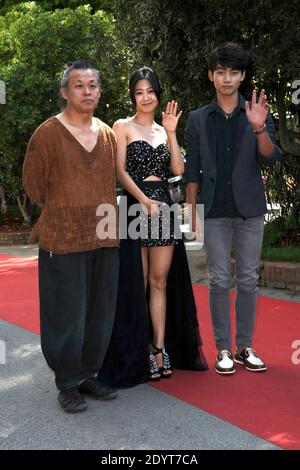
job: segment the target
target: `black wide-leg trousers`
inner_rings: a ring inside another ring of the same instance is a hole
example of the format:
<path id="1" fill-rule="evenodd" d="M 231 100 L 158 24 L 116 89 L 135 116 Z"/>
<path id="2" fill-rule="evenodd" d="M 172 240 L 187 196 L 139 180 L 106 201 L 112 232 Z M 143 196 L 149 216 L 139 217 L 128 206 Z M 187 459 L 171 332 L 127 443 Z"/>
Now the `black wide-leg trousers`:
<path id="1" fill-rule="evenodd" d="M 115 314 L 118 282 L 119 262 L 118 248 L 100 248 L 92 251 L 64 254 L 57 254 L 39 249 L 39 283 L 40 305 L 41 341 L 42 351 L 49 366 L 55 373 L 56 387 L 61 390 L 71 388 L 84 379 L 95 375 L 100 369 L 108 347 L 112 331 Z"/>

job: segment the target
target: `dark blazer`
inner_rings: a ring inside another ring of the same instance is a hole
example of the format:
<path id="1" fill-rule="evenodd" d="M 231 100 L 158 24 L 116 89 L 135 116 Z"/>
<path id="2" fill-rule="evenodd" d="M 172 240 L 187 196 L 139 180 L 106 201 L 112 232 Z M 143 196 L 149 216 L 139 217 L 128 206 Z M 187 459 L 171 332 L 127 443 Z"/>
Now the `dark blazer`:
<path id="1" fill-rule="evenodd" d="M 240 105 L 242 109 L 239 114 L 233 149 L 232 187 L 235 202 L 239 213 L 244 217 L 252 217 L 261 215 L 267 212 L 264 188 L 261 172 L 261 164 L 271 165 L 283 155 L 281 149 L 275 145 L 274 154 L 268 158 L 259 154 L 256 136 L 246 118 L 245 99 L 239 94 Z M 184 178 L 185 182 L 198 182 L 200 186 L 199 202 L 204 205 L 204 215 L 207 216 L 213 203 L 215 190 L 217 170 L 216 155 L 216 133 L 213 114 L 216 105 L 215 100 L 208 105 L 192 111 L 188 118 L 185 131 L 186 163 Z M 267 131 L 272 141 L 276 143 L 275 130 L 270 114 L 266 121 Z"/>

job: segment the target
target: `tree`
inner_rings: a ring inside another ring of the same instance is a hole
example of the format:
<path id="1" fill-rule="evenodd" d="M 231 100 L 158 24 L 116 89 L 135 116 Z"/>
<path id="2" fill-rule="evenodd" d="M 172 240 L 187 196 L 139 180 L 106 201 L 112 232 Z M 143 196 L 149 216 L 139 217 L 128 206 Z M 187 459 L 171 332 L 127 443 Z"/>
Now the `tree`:
<path id="1" fill-rule="evenodd" d="M 92 12 L 99 10 L 107 11 L 108 12 L 112 12 L 113 6 L 113 0 L 91 0 L 87 2 L 80 0 L 40 0 L 34 3 L 38 4 L 43 10 L 48 10 L 53 11 L 57 9 L 69 8 L 74 9 L 80 6 L 90 5 Z M 0 14 L 5 14 L 11 9 L 24 2 L 24 0 L 2 0 L 0 3 Z"/>
<path id="2" fill-rule="evenodd" d="M 92 15 L 89 7 L 80 7 L 74 10 L 68 9 L 57 10 L 53 12 L 44 11 L 32 1 L 10 11 L 4 16 L 0 17 L 0 79 L 6 83 L 7 103 L 0 108 L 0 137 L 1 171 L 5 177 L 6 187 L 11 195 L 15 197 L 23 214 L 25 221 L 30 222 L 30 215 L 27 209 L 27 200 L 22 188 L 22 165 L 28 140 L 37 126 L 50 116 L 59 112 L 60 106 L 58 102 L 59 88 L 59 79 L 65 65 L 81 58 L 88 58 L 100 69 L 101 75 L 102 97 L 96 114 L 109 124 L 113 123 L 120 115 L 124 115 L 127 104 L 126 100 L 129 59 L 128 51 L 118 39 L 116 24 L 111 14 L 99 11 Z"/>
<path id="3" fill-rule="evenodd" d="M 300 62 L 297 58 L 300 50 L 300 21 L 298 0 L 284 0 L 280 2 L 273 0 L 245 0 L 242 5 L 239 0 L 174 0 L 170 2 L 162 2 L 158 0 L 144 0 L 138 8 L 134 8 L 135 0 L 116 0 L 118 17 L 126 27 L 125 41 L 135 51 L 136 63 L 152 65 L 161 77 L 168 99 L 177 97 L 186 115 L 188 110 L 208 103 L 215 92 L 207 77 L 207 55 L 219 44 L 226 41 L 241 42 L 250 53 L 253 61 L 247 75 L 253 79 L 247 82 L 243 91 L 247 96 L 252 87 L 265 88 L 278 131 L 281 146 L 286 153 L 282 163 L 278 164 L 274 177 L 269 176 L 274 197 L 279 197 L 285 214 L 291 214 L 296 220 L 300 216 L 300 106 L 293 103 L 291 85 L 293 81 L 300 78 Z"/>

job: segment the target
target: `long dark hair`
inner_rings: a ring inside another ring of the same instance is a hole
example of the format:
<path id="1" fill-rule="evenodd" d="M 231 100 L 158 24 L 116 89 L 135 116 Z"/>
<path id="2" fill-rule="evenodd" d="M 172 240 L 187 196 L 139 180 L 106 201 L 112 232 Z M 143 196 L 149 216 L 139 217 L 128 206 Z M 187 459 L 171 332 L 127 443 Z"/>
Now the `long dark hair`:
<path id="1" fill-rule="evenodd" d="M 149 81 L 155 93 L 160 104 L 162 91 L 158 76 L 151 68 L 144 66 L 139 69 L 134 71 L 130 78 L 129 83 L 129 90 L 131 99 L 133 104 L 136 105 L 135 94 L 135 90 L 137 82 L 144 79 Z"/>

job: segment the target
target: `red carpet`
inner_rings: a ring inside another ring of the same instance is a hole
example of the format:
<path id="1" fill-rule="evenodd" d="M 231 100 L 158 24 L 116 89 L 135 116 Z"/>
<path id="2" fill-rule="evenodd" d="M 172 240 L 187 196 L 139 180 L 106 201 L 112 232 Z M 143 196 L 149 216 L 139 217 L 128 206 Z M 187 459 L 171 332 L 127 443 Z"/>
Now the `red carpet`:
<path id="1" fill-rule="evenodd" d="M 257 324 L 255 335 L 255 347 L 269 366 L 269 372 L 258 374 L 249 372 L 237 365 L 237 373 L 232 376 L 219 376 L 214 371 L 215 350 L 208 308 L 208 289 L 201 286 L 195 286 L 195 293 L 200 315 L 200 325 L 202 338 L 204 342 L 204 349 L 211 370 L 204 372 L 176 371 L 172 379 L 159 382 L 153 386 L 179 399 L 183 400 L 243 429 L 269 441 L 284 449 L 300 449 L 300 308 L 300 304 L 266 297 L 259 297 Z M 14 258 L 0 254 L 0 318 L 18 325 L 35 333 L 39 333 L 38 306 L 37 261 L 29 258 Z M 292 348 L 292 343 L 298 340 L 297 350 Z M 299 364 L 293 364 L 292 359 L 293 353 L 295 361 Z M 199 429 L 199 434 L 206 431 Z"/>
<path id="2" fill-rule="evenodd" d="M 38 285 L 37 260 L 32 258 L 12 257 L 0 253 L 0 318 L 9 322 L 20 326 L 35 333 L 40 333 L 39 322 Z"/>

